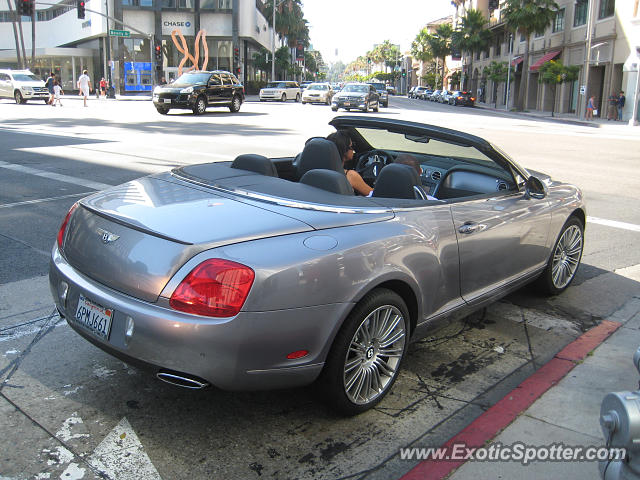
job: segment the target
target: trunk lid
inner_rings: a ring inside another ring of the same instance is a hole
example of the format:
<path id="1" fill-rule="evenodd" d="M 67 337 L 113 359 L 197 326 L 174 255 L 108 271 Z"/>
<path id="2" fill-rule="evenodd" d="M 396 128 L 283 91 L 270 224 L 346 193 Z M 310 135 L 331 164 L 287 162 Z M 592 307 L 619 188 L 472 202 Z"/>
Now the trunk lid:
<path id="1" fill-rule="evenodd" d="M 63 254 L 71 265 L 87 276 L 113 289 L 154 303 L 168 281 L 185 262 L 199 252 L 222 245 L 313 230 L 311 226 L 297 219 L 236 200 L 209 190 L 194 188 L 171 181 L 168 173 L 136 180 L 93 195 L 81 201 L 66 230 Z"/>

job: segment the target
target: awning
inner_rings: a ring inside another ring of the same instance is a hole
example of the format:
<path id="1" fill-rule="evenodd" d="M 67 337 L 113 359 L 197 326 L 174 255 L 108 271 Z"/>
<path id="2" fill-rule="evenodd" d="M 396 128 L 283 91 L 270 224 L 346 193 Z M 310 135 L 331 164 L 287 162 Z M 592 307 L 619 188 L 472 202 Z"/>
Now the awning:
<path id="1" fill-rule="evenodd" d="M 511 64 L 512 66 L 516 66 L 522 62 L 523 62 L 524 57 L 522 56 L 517 57 L 513 58 Z"/>
<path id="2" fill-rule="evenodd" d="M 536 62 L 530 67 L 530 71 L 534 71 L 533 72 L 537 71 L 540 67 L 542 65 L 550 60 L 551 60 L 558 56 L 561 52 L 562 51 L 552 51 L 544 55 Z"/>

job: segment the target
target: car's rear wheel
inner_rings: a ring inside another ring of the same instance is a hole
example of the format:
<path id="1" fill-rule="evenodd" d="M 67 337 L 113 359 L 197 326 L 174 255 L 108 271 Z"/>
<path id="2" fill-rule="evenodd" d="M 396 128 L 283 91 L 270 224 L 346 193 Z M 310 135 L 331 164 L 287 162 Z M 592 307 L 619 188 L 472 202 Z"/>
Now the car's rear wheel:
<path id="1" fill-rule="evenodd" d="M 538 283 L 539 287 L 547 294 L 556 295 L 565 290 L 573 280 L 581 260 L 584 242 L 584 226 L 581 220 L 575 216 L 571 216 L 567 221 L 563 227 L 557 240 L 554 246 L 547 266 L 539 278 Z"/>
<path id="2" fill-rule="evenodd" d="M 193 113 L 197 115 L 203 114 L 206 110 L 207 106 L 207 103 L 205 97 L 201 96 L 199 97 L 198 97 L 195 104 L 193 108 Z"/>
<path id="3" fill-rule="evenodd" d="M 284 102 L 288 101 L 287 100 L 287 98 L 286 93 L 283 93 L 281 97 L 281 101 Z"/>
<path id="4" fill-rule="evenodd" d="M 296 102 L 300 102 L 301 98 L 301 95 L 298 93 L 296 96 L 295 100 Z"/>
<path id="5" fill-rule="evenodd" d="M 16 104 L 22 104 L 26 103 L 20 91 L 16 90 L 14 94 L 14 97 Z"/>
<path id="6" fill-rule="evenodd" d="M 170 109 L 166 107 L 161 106 L 157 106 L 156 109 L 160 114 L 165 115 L 169 112 Z"/>
<path id="7" fill-rule="evenodd" d="M 408 308 L 402 298 L 391 290 L 380 288 L 372 291 L 361 300 L 347 318 L 333 343 L 319 381 L 328 403 L 335 409 L 343 414 L 354 415 L 365 411 L 376 405 L 389 391 L 396 379 L 408 346 L 409 320 Z"/>
<path id="8" fill-rule="evenodd" d="M 234 95 L 231 103 L 229 107 L 230 111 L 233 113 L 235 113 L 239 111 L 241 107 L 241 103 L 242 103 L 240 99 L 237 95 Z"/>

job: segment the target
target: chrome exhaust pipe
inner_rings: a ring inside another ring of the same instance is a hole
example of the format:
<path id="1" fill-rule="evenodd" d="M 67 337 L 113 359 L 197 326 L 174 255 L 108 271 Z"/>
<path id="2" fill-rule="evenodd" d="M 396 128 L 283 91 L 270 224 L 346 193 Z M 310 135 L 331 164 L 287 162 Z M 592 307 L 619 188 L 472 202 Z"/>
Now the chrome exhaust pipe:
<path id="1" fill-rule="evenodd" d="M 167 383 L 177 386 L 190 389 L 202 389 L 211 385 L 207 382 L 199 379 L 188 377 L 184 375 L 176 373 L 172 373 L 160 371 L 156 374 L 157 378 Z"/>

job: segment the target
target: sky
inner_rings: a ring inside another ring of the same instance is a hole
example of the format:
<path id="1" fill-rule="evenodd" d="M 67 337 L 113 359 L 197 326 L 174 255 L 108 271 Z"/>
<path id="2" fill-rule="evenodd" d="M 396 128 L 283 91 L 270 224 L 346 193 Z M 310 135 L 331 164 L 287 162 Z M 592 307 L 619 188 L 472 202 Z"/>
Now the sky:
<path id="1" fill-rule="evenodd" d="M 450 0 L 303 0 L 303 10 L 305 19 L 309 21 L 310 39 L 313 49 L 321 51 L 325 63 L 330 64 L 340 60 L 346 64 L 373 49 L 375 44 L 388 40 L 393 44 L 400 44 L 402 52 L 410 50 L 411 43 L 422 28 L 431 21 L 453 14 L 455 10 Z"/>

